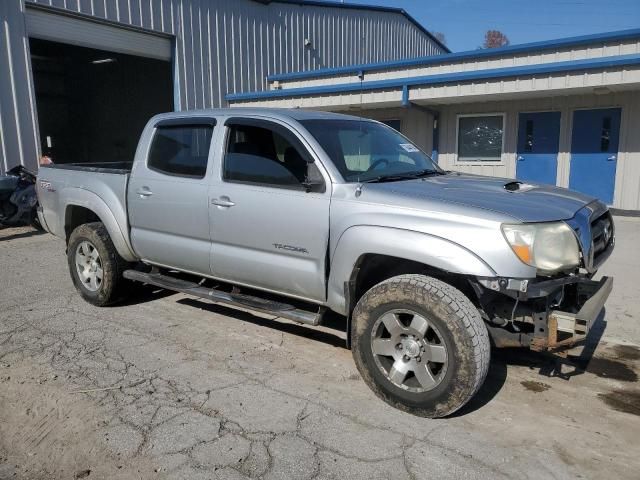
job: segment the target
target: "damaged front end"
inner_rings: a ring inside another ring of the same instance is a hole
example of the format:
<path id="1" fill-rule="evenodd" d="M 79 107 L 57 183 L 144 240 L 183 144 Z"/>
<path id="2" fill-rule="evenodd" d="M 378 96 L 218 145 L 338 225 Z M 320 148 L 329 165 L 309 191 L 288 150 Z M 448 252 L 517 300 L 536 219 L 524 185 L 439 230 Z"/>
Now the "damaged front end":
<path id="1" fill-rule="evenodd" d="M 584 341 L 600 313 L 612 289 L 614 279 L 608 276 L 594 282 L 588 275 L 577 275 L 564 278 L 527 282 L 525 292 L 521 282 L 511 279 L 489 280 L 498 284 L 497 289 L 484 287 L 485 278 L 473 283 L 481 306 L 480 310 L 485 320 L 494 344 L 497 348 L 514 347 L 526 347 L 536 351 L 545 351 L 560 353 L 580 344 Z M 508 286 L 520 288 L 515 290 Z"/>
<path id="2" fill-rule="evenodd" d="M 541 275 L 534 279 L 494 278 L 477 278 L 471 282 L 477 298 L 480 311 L 484 318 L 495 347 L 527 347 L 535 351 L 546 351 L 564 355 L 568 349 L 583 343 L 603 308 L 613 286 L 613 279 L 609 277 L 593 280 L 596 271 L 611 254 L 615 243 L 614 227 L 611 214 L 601 202 L 595 202 L 577 212 L 573 219 L 566 222 L 574 232 L 580 248 L 580 266 L 573 271 L 557 274 L 553 277 Z"/>

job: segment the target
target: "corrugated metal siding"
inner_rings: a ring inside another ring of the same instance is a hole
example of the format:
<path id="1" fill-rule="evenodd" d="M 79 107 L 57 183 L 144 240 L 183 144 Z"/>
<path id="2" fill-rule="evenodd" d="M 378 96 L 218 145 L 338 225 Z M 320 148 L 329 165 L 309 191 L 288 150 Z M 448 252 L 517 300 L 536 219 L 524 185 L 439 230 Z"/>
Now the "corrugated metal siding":
<path id="1" fill-rule="evenodd" d="M 400 131 L 425 152 L 430 153 L 433 147 L 433 114 L 423 109 L 417 108 L 400 108 L 368 109 L 365 105 L 365 109 L 351 110 L 342 113 L 381 121 L 396 120 L 400 120 Z"/>
<path id="2" fill-rule="evenodd" d="M 180 71 L 182 108 L 204 108 L 224 105 L 224 94 L 266 89 L 266 76 L 270 74 L 380 61 L 441 53 L 441 49 L 429 38 L 402 15 L 376 11 L 272 3 L 267 5 L 247 0 L 119 0 L 115 1 L 93 0 L 78 1 L 64 0 L 28 0 L 27 4 L 31 3 L 57 7 L 151 30 L 156 30 L 176 35 Z M 305 47 L 304 39 L 311 39 L 311 47 Z"/>
<path id="3" fill-rule="evenodd" d="M 225 106 L 224 94 L 266 89 L 266 75 L 271 74 L 430 55 L 440 53 L 441 48 L 403 15 L 376 11 L 298 5 L 274 2 L 267 5 L 247 0 L 27 0 L 27 5 L 32 4 L 53 7 L 176 36 L 175 71 L 179 92 L 176 108 L 187 109 Z M 1 130 L 0 169 L 20 163 L 33 167 L 36 165 L 37 140 L 27 39 L 24 23 L 24 0 L 0 1 L 0 27 L 4 36 L 0 47 L 0 126 Z M 311 40 L 311 47 L 304 46 L 305 38 Z"/>
<path id="4" fill-rule="evenodd" d="M 24 7 L 21 1 L 0 1 L 0 173 L 20 163 L 32 168 L 36 166 L 37 152 L 37 127 L 34 114 L 35 108 L 31 76 L 30 62 L 28 55 L 28 45 L 25 34 Z"/>

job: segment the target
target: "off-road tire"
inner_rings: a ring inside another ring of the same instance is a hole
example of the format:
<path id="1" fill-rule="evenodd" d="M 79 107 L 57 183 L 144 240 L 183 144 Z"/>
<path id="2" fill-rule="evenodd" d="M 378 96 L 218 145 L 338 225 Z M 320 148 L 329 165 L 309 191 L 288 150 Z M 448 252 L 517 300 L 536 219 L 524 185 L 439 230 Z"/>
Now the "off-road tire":
<path id="1" fill-rule="evenodd" d="M 448 416 L 464 406 L 477 392 L 485 380 L 490 360 L 490 344 L 488 332 L 476 308 L 464 294 L 450 285 L 434 278 L 415 273 L 393 277 L 374 286 L 361 297 L 354 310 L 351 325 L 352 352 L 357 367 L 363 379 L 378 397 L 396 408 L 423 417 L 436 418 Z M 371 340 L 372 329 L 376 320 L 393 309 L 407 309 L 417 312 L 438 328 L 447 351 L 447 368 L 440 383 L 431 391 L 415 393 L 396 386 L 375 363 Z"/>
<path id="2" fill-rule="evenodd" d="M 99 221 L 78 226 L 70 235 L 67 250 L 68 266 L 74 286 L 86 301 L 97 306 L 107 306 L 121 300 L 126 296 L 125 287 L 130 283 L 121 275 L 130 265 L 118 253 L 104 224 Z M 76 248 L 84 241 L 88 241 L 95 247 L 100 256 L 103 272 L 102 283 L 97 291 L 88 290 L 80 281 L 75 262 Z"/>

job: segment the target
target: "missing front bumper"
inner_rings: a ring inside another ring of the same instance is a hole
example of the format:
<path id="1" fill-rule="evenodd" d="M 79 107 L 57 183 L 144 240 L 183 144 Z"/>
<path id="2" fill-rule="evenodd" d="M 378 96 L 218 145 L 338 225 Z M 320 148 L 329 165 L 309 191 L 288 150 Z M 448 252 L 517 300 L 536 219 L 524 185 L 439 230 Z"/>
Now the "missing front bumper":
<path id="1" fill-rule="evenodd" d="M 579 296 L 586 299 L 576 314 L 557 310 L 551 310 L 545 319 L 538 319 L 533 338 L 530 343 L 530 348 L 535 351 L 543 351 L 560 352 L 581 344 L 585 340 L 603 308 L 612 290 L 613 284 L 613 277 L 604 277 L 598 281 L 586 281 L 579 284 Z M 545 326 L 539 325 L 543 322 L 547 324 Z"/>
<path id="2" fill-rule="evenodd" d="M 494 344 L 496 348 L 523 347 L 536 351 L 546 351 L 565 355 L 568 350 L 585 342 L 608 298 L 613 286 L 613 278 L 605 277 L 596 282 L 585 277 L 572 277 L 563 280 L 554 280 L 552 289 L 550 281 L 535 285 L 536 298 L 523 301 L 509 299 L 505 301 L 506 297 L 496 293 L 491 297 L 484 299 L 483 313 L 488 320 L 486 324 Z M 559 295 L 563 298 L 560 307 L 553 307 Z"/>

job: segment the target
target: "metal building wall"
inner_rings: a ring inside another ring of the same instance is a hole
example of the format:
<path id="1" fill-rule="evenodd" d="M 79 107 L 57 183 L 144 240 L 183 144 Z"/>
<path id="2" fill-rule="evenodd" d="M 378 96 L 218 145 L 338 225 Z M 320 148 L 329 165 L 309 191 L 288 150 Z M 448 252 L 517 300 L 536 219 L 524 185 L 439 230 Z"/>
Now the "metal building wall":
<path id="1" fill-rule="evenodd" d="M 38 138 L 30 63 L 27 38 L 25 34 L 24 5 L 18 0 L 0 1 L 0 174 L 19 163 L 33 168 L 37 163 L 37 152 Z"/>
<path id="2" fill-rule="evenodd" d="M 223 97 L 228 93 L 267 89 L 266 76 L 270 74 L 437 54 L 442 52 L 441 47 L 403 15 L 379 11 L 272 2 L 268 4 L 246 0 L 26 0 L 26 5 L 35 4 L 87 15 L 176 36 L 175 80 L 177 91 L 175 109 L 209 108 L 227 105 Z M 0 108 L 0 171 L 19 163 L 35 168 L 38 144 L 27 34 L 24 25 L 24 0 L 2 0 L 0 4 Z M 304 46 L 305 39 L 311 40 L 311 46 Z"/>

